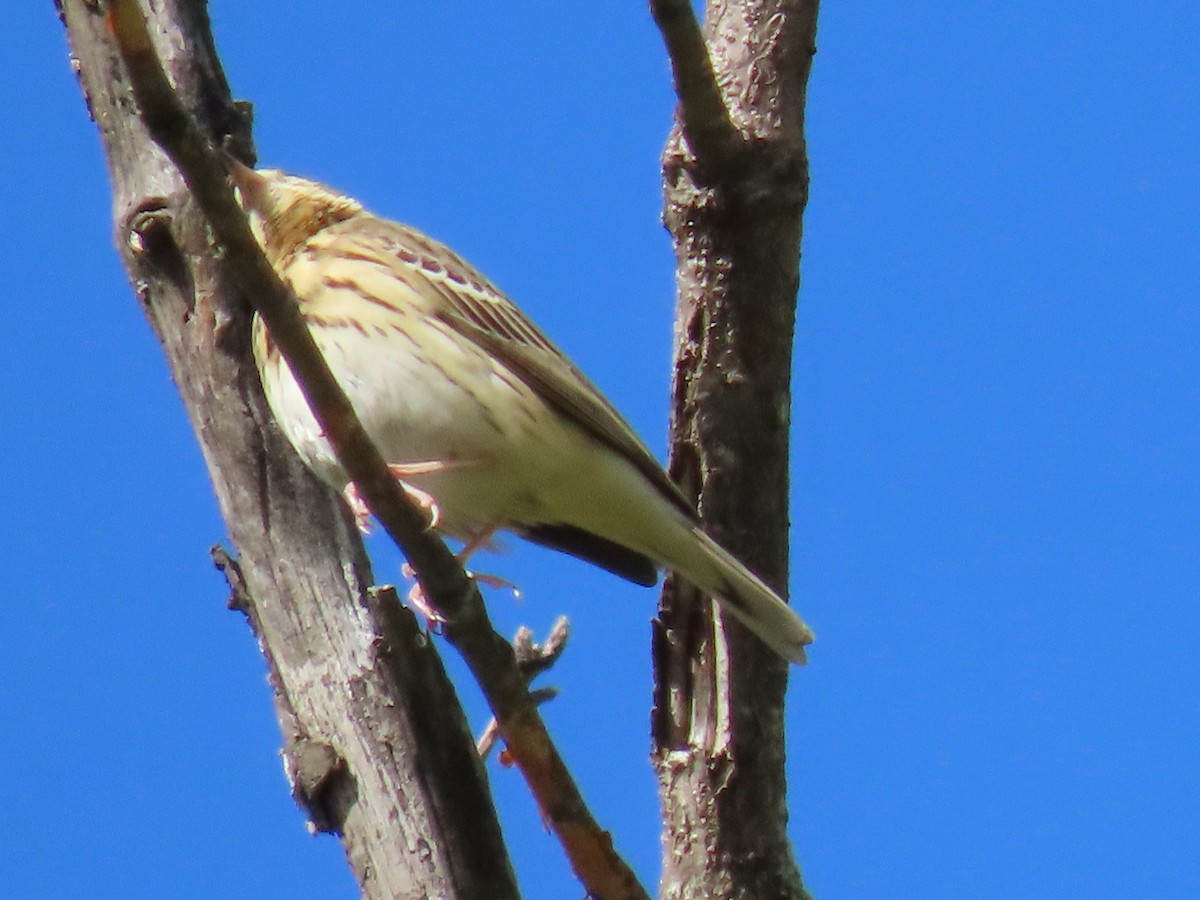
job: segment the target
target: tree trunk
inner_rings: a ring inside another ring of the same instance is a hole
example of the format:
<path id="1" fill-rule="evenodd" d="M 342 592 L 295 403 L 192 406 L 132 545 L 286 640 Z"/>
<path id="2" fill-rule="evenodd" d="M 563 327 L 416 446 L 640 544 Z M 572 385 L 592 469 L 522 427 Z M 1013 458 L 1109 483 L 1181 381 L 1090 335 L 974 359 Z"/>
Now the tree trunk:
<path id="1" fill-rule="evenodd" d="M 98 2 L 58 0 L 87 102 L 100 131 L 113 184 L 116 240 L 137 295 L 163 346 L 204 453 L 238 558 L 214 553 L 231 584 L 234 605 L 247 614 L 268 663 L 293 791 L 317 829 L 339 834 L 365 897 L 516 897 L 517 892 L 481 766 L 456 697 L 417 622 L 388 594 L 371 592 L 372 575 L 360 540 L 340 501 L 305 470 L 270 423 L 249 352 L 249 306 L 236 294 L 179 174 L 150 140 L 134 106 Z M 787 486 L 789 383 L 801 222 L 808 188 L 803 131 L 804 96 L 815 36 L 816 0 L 711 0 L 701 72 L 712 80 L 720 116 L 691 118 L 713 128 L 676 127 L 665 154 L 666 220 L 677 250 L 679 299 L 671 467 L 675 479 L 696 497 L 710 531 L 777 589 L 787 585 Z M 657 683 L 653 727 L 665 825 L 665 898 L 806 897 L 786 836 L 782 703 L 788 669 L 735 622 L 717 621 L 684 584 L 669 578 L 654 647 Z M 163 0 L 150 15 L 157 48 L 183 101 L 216 141 L 249 142 L 247 109 L 231 102 L 200 0 Z M 689 0 L 651 0 L 657 15 L 692 16 Z M 687 124 L 688 91 L 681 89 L 681 121 Z"/>
<path id="2" fill-rule="evenodd" d="M 730 139 L 722 144 L 719 120 L 711 130 L 694 108 L 675 58 L 681 105 L 679 118 L 664 155 L 665 223 L 676 245 L 678 291 L 670 471 L 674 479 L 697 500 L 708 531 L 785 596 L 788 579 L 788 440 L 791 366 L 802 218 L 808 178 L 803 129 L 806 84 L 814 51 L 817 0 L 711 0 L 704 33 L 718 94 L 725 108 Z M 686 585 L 672 578 L 665 585 L 655 648 L 656 690 L 653 733 L 664 820 L 663 898 L 807 898 L 788 840 L 783 719 L 787 666 L 733 619 L 718 616 Z"/>
<path id="3" fill-rule="evenodd" d="M 268 662 L 293 790 L 317 829 L 339 834 L 365 897 L 517 897 L 516 887 L 494 813 L 484 772 L 456 696 L 416 620 L 390 596 L 371 593 L 372 575 L 362 544 L 340 501 L 306 471 L 270 422 L 249 352 L 249 306 L 234 293 L 178 173 L 149 138 L 131 103 L 127 83 L 97 3 L 59 0 L 77 71 L 104 146 L 114 190 L 116 242 L 140 302 L 158 335 L 201 446 L 239 560 L 218 555 L 233 588 L 235 605 L 246 611 Z M 248 140 L 248 114 L 232 101 L 214 49 L 203 3 L 165 0 L 150 11 L 150 29 L 179 94 L 214 139 Z"/>

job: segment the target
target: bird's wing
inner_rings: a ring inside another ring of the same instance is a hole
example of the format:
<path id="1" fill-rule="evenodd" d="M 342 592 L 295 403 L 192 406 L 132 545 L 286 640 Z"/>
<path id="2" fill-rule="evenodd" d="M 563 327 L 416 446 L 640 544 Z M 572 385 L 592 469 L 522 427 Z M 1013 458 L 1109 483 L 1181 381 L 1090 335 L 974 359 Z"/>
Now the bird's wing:
<path id="1" fill-rule="evenodd" d="M 695 508 L 686 500 L 630 426 L 600 392 L 517 306 L 449 248 L 406 226 L 372 216 L 360 216 L 352 222 L 325 228 L 325 236 L 361 258 L 379 258 L 388 265 L 402 267 L 403 277 L 416 292 L 428 300 L 435 315 L 460 334 L 480 346 L 533 389 L 552 408 L 593 437 L 625 457 L 671 503 L 690 519 L 696 520 Z"/>

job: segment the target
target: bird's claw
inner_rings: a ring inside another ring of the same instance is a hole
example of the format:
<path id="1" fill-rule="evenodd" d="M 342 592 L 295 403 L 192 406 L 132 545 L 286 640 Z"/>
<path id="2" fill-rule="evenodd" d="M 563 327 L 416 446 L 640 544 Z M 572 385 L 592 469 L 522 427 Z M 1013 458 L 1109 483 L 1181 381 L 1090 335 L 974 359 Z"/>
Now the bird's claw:
<path id="1" fill-rule="evenodd" d="M 427 513 L 429 520 L 425 529 L 431 531 L 437 530 L 442 520 L 442 514 L 434 496 L 401 480 L 399 484 L 412 501 Z M 357 528 L 364 535 L 371 534 L 371 513 L 361 495 L 356 484 L 352 482 L 343 489 L 343 495 L 353 514 Z M 390 467 L 394 474 L 399 467 Z"/>

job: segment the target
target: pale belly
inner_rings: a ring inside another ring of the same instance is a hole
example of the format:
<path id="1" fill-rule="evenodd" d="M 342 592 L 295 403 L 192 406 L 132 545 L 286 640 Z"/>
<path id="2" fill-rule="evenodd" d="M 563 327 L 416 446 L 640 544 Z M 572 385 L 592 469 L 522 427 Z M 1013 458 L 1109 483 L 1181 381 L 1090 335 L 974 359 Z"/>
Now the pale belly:
<path id="1" fill-rule="evenodd" d="M 390 336 L 367 335 L 349 326 L 317 333 L 318 344 L 377 447 L 390 465 L 414 467 L 402 480 L 430 495 L 437 504 L 443 533 L 467 539 L 489 528 L 563 520 L 564 511 L 546 508 L 567 503 L 580 465 L 597 450 L 592 440 L 550 410 L 530 388 L 473 345 L 451 340 L 434 329 L 422 335 L 422 345 Z M 264 367 L 264 389 L 275 418 L 304 462 L 333 487 L 343 490 L 349 482 L 288 369 L 283 365 Z"/>

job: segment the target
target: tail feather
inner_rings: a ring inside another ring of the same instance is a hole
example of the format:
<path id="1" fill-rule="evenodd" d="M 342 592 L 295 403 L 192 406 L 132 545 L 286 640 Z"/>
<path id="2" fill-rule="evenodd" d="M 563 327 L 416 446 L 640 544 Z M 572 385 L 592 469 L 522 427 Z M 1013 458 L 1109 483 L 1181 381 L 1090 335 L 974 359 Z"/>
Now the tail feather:
<path id="1" fill-rule="evenodd" d="M 692 551 L 683 558 L 669 559 L 668 564 L 681 576 L 710 595 L 780 655 L 796 663 L 806 663 L 805 646 L 814 640 L 814 633 L 796 612 L 760 579 L 698 527 L 689 523 Z"/>

